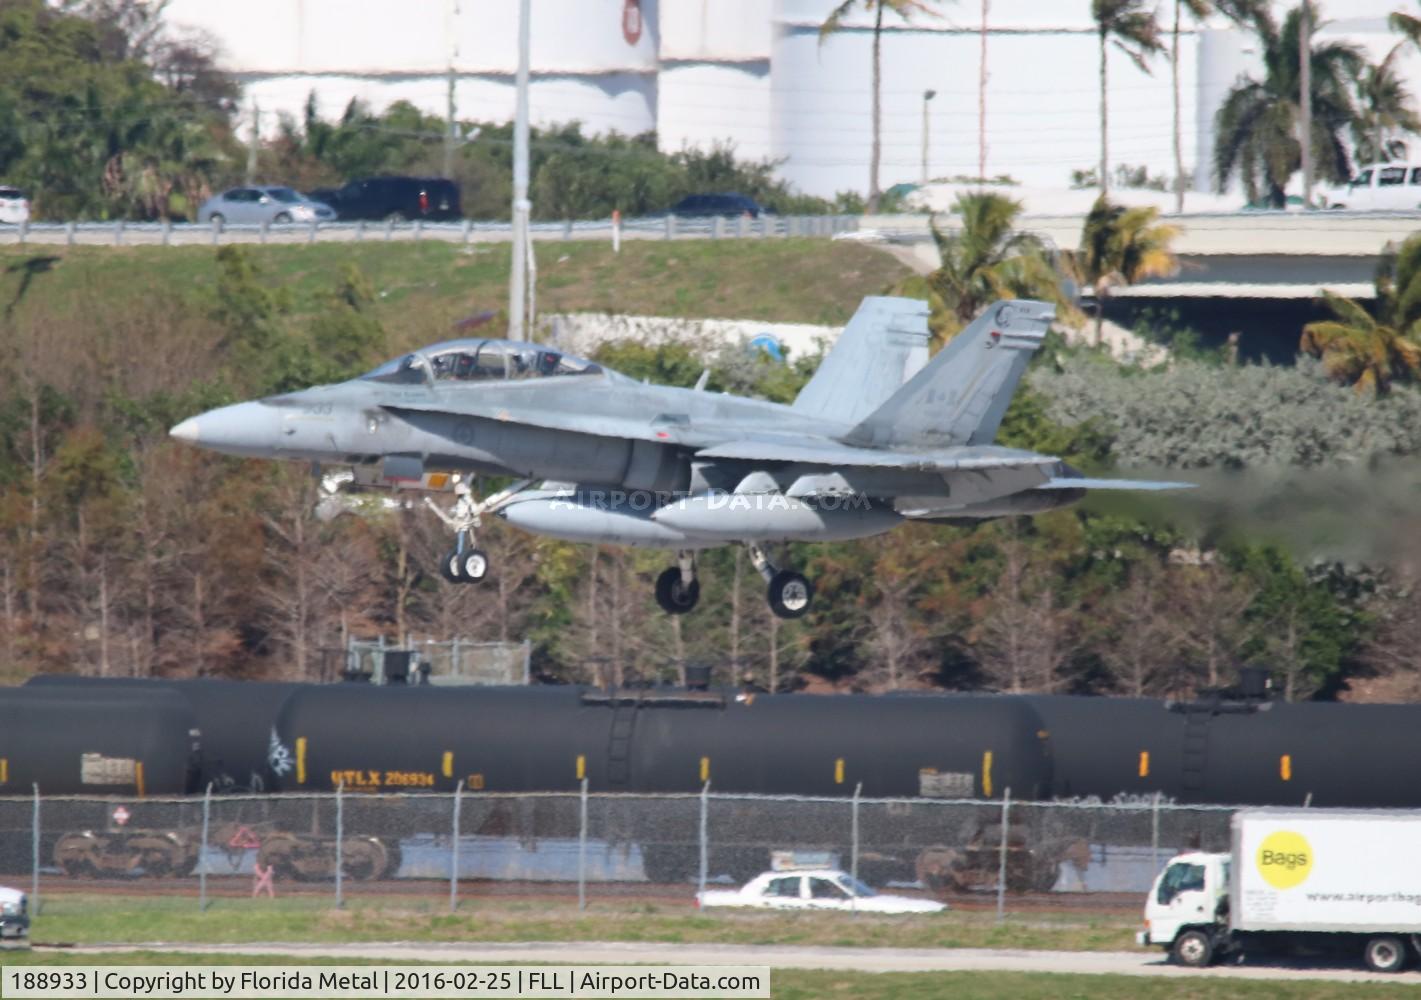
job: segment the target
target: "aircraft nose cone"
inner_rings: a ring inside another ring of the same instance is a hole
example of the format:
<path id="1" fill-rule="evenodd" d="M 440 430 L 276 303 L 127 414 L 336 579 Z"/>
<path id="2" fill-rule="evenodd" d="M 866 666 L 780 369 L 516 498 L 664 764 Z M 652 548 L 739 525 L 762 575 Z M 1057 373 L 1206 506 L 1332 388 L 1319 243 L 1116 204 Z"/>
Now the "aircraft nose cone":
<path id="1" fill-rule="evenodd" d="M 170 430 L 171 437 L 200 447 L 236 455 L 264 456 L 273 454 L 280 446 L 282 430 L 280 410 L 252 401 L 222 407 L 183 421 Z"/>
<path id="2" fill-rule="evenodd" d="M 189 418 L 174 426 L 169 432 L 171 437 L 188 443 L 195 444 L 199 442 L 200 436 L 199 424 L 197 418 Z"/>

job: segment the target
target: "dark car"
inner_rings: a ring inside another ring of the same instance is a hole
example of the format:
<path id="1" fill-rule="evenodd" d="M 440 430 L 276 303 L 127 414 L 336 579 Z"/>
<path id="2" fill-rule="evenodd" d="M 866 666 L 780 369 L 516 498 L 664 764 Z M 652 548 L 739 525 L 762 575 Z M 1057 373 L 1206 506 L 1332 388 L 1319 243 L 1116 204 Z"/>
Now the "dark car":
<path id="1" fill-rule="evenodd" d="M 715 217 L 719 216 L 732 217 L 746 216 L 757 219 L 764 210 L 753 199 L 743 195 L 732 193 L 719 194 L 700 194 L 690 195 L 677 202 L 670 210 L 670 214 L 680 217 Z"/>
<path id="2" fill-rule="evenodd" d="M 310 198 L 331 206 L 342 221 L 361 220 L 387 220 L 395 222 L 410 220 L 444 221 L 462 219 L 458 187 L 454 182 L 441 178 L 377 177 L 352 181 L 338 189 L 320 189 L 309 192 Z"/>

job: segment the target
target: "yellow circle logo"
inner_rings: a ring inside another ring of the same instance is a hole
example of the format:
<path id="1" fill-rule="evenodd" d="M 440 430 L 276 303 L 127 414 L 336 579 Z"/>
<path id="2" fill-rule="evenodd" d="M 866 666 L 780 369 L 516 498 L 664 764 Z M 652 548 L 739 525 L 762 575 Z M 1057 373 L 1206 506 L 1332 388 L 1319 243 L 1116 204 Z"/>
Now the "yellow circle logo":
<path id="1" fill-rule="evenodd" d="M 1266 837 L 1257 852 L 1256 861 L 1259 872 L 1270 885 L 1278 889 L 1289 889 L 1301 884 L 1309 874 L 1313 861 L 1311 848 L 1307 840 L 1300 834 L 1289 831 L 1278 831 Z"/>

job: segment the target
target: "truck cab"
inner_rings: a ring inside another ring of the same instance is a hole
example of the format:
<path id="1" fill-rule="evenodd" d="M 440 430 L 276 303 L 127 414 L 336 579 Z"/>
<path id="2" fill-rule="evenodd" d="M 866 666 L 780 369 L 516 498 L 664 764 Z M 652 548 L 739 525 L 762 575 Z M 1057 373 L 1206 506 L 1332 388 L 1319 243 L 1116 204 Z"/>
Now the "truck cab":
<path id="1" fill-rule="evenodd" d="M 1180 855 L 1171 860 L 1152 885 L 1144 911 L 1145 929 L 1137 935 L 1137 944 L 1163 946 L 1179 964 L 1193 966 L 1207 965 L 1212 958 L 1228 909 L 1231 854 L 1193 852 Z"/>
<path id="2" fill-rule="evenodd" d="M 29 919 L 26 895 L 21 891 L 0 886 L 0 940 L 16 940 L 23 941 L 28 937 Z"/>

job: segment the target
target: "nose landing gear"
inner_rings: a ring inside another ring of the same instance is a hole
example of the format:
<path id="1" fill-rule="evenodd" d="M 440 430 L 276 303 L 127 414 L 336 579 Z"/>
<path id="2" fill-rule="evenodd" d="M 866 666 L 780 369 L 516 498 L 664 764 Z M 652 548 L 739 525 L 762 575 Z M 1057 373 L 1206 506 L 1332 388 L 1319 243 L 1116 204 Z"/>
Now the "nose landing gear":
<path id="1" fill-rule="evenodd" d="M 441 560 L 440 573 L 447 581 L 459 583 L 477 583 L 485 578 L 491 564 L 485 551 L 476 547 L 476 529 L 481 526 L 481 515 L 494 513 L 531 484 L 532 479 L 523 479 L 482 501 L 474 501 L 468 483 L 462 482 L 455 487 L 458 498 L 449 512 L 444 511 L 428 497 L 424 497 L 425 504 L 448 526 L 455 532 L 455 548 Z"/>

